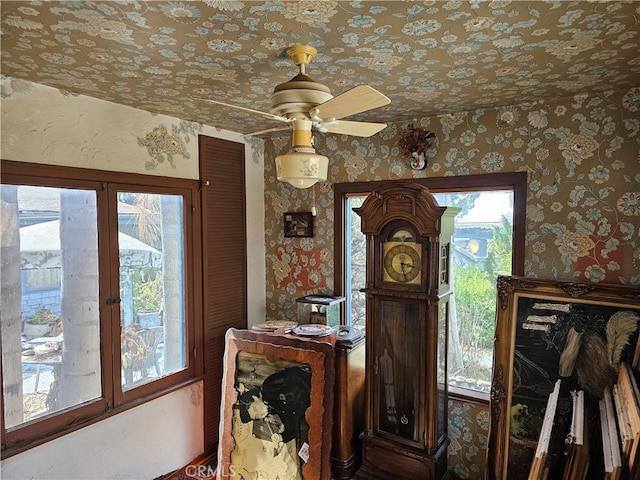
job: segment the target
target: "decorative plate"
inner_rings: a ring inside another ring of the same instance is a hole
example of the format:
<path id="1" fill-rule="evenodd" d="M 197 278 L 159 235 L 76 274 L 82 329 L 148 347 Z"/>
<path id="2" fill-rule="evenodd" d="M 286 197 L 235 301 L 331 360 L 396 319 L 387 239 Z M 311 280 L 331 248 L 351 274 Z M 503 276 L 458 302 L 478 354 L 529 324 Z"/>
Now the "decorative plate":
<path id="1" fill-rule="evenodd" d="M 257 324 L 252 326 L 252 329 L 262 331 L 268 331 L 272 332 L 279 329 L 283 329 L 287 332 L 289 332 L 299 324 L 297 322 L 281 320 L 273 320 Z"/>
<path id="2" fill-rule="evenodd" d="M 333 330 L 333 328 L 329 326 L 321 324 L 303 324 L 305 325 L 300 325 L 293 329 L 293 333 L 297 335 L 304 336 L 313 337 L 324 336 L 330 334 Z"/>

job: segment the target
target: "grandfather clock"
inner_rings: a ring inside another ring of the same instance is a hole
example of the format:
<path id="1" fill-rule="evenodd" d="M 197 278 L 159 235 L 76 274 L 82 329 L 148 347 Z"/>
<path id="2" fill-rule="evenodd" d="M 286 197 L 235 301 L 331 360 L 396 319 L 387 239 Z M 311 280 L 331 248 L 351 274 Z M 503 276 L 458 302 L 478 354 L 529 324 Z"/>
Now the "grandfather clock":
<path id="1" fill-rule="evenodd" d="M 355 210 L 361 217 L 361 230 L 366 236 L 367 247 L 366 302 L 366 342 L 365 429 L 361 436 L 363 453 L 362 466 L 356 474 L 355 479 L 436 480 L 447 478 L 447 355 L 450 284 L 450 244 L 454 218 L 460 209 L 440 207 L 426 188 L 413 183 L 399 182 L 385 185 L 368 196 L 363 205 Z"/>

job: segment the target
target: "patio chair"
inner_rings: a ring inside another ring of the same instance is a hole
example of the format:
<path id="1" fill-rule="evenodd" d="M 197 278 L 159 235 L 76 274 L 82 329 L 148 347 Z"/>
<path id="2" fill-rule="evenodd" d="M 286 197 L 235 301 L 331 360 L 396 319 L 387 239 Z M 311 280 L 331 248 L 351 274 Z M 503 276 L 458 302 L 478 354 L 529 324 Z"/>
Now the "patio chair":
<path id="1" fill-rule="evenodd" d="M 161 375 L 161 368 L 159 363 L 160 355 L 158 351 L 159 346 L 164 342 L 164 326 L 158 326 L 139 330 L 138 333 L 140 337 L 144 342 L 146 346 L 146 352 L 139 362 L 139 369 L 144 379 L 148 376 L 148 370 L 154 366 L 156 373 L 158 377 Z"/>
<path id="2" fill-rule="evenodd" d="M 164 342 L 164 326 L 158 326 L 145 329 L 135 328 L 129 328 L 123 336 L 123 370 L 125 385 L 132 385 L 139 380 L 134 381 L 134 372 L 139 372 L 142 380 L 148 378 L 150 368 L 155 368 L 157 376 L 161 376 L 161 369 L 159 361 L 161 357 L 159 346 Z"/>

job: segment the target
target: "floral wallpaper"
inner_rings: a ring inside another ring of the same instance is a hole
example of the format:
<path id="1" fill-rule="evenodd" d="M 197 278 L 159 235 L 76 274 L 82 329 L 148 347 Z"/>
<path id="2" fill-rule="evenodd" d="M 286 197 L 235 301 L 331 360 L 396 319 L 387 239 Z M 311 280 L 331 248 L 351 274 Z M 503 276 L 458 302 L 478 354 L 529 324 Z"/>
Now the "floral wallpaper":
<path id="1" fill-rule="evenodd" d="M 166 160 L 175 169 L 177 164 L 174 161 L 174 155 L 178 155 L 185 159 L 189 159 L 190 155 L 186 148 L 186 144 L 192 138 L 197 138 L 196 127 L 200 127 L 197 125 L 191 125 L 187 122 L 182 121 L 179 125 L 172 125 L 170 134 L 165 125 L 161 125 L 146 134 L 144 138 L 138 136 L 138 145 L 146 147 L 148 153 L 151 158 L 144 163 L 147 170 L 152 170 L 158 165 Z"/>
<path id="2" fill-rule="evenodd" d="M 373 138 L 355 139 L 346 136 L 316 135 L 316 150 L 330 158 L 328 180 L 308 189 L 297 189 L 276 180 L 273 158 L 286 150 L 288 143 L 285 137 L 267 140 L 265 153 L 267 273 L 268 316 L 293 319 L 296 313 L 291 307 L 295 298 L 314 292 L 331 292 L 333 288 L 333 183 L 522 171 L 528 172 L 525 274 L 533 277 L 640 285 L 640 87 L 619 92 L 610 91 L 595 95 L 581 94 L 570 97 L 420 119 L 420 125 L 436 133 L 435 145 L 427 152 L 428 166 L 423 170 L 411 170 L 410 161 L 399 153 L 396 140 L 406 125 L 392 124 Z M 317 211 L 314 238 L 284 238 L 283 213 L 289 211 L 310 211 L 314 205 Z"/>
<path id="3" fill-rule="evenodd" d="M 145 110 L 246 134 L 276 126 L 274 121 L 254 113 L 208 103 L 203 97 L 268 113 L 274 87 L 293 78 L 298 69 L 283 51 L 288 47 L 302 44 L 317 47 L 318 53 L 306 72 L 337 95 L 359 84 L 369 84 L 391 99 L 391 105 L 359 115 L 358 120 L 394 122 L 435 114 L 558 97 L 585 91 L 621 90 L 636 85 L 640 67 L 637 56 L 639 4 L 633 0 L 609 1 L 420 0 L 416 1 L 354 0 L 271 0 L 33 1 L 1 1 L 1 60 L 3 74 Z"/>
<path id="4" fill-rule="evenodd" d="M 448 431 L 450 442 L 448 449 L 448 467 L 455 478 L 464 479 L 484 479 L 486 464 L 486 446 L 488 441 L 490 421 L 490 412 L 486 405 L 479 404 L 472 402 L 450 399 L 448 404 L 449 418 Z"/>
<path id="5" fill-rule="evenodd" d="M 406 124 L 392 124 L 375 137 L 360 140 L 345 136 L 316 135 L 316 150 L 330 159 L 328 180 L 304 191 L 277 181 L 272 159 L 287 148 L 287 138 L 269 139 L 265 146 L 265 233 L 267 245 L 267 315 L 271 318 L 296 319 L 295 299 L 311 293 L 333 293 L 333 183 L 393 179 L 469 175 L 499 172 L 525 171 L 528 175 L 526 217 L 525 274 L 532 277 L 640 285 L 640 87 L 619 91 L 608 91 L 598 94 L 579 94 L 568 97 L 418 119 L 418 124 L 436 133 L 435 145 L 427 152 L 427 167 L 423 170 L 410 169 L 411 159 L 402 155 L 396 144 Z M 488 406 L 451 400 L 449 465 L 461 479 L 483 479 L 486 453 Z M 317 211 L 314 238 L 285 238 L 283 232 L 283 213 L 287 211 L 310 211 L 314 205 Z"/>

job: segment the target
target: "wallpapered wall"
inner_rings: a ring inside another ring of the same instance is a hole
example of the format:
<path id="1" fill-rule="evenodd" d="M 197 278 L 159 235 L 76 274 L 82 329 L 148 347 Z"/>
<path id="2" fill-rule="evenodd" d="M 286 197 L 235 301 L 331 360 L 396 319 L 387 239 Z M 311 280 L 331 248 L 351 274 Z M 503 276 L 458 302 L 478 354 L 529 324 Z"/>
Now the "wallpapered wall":
<path id="1" fill-rule="evenodd" d="M 423 170 L 412 170 L 397 148 L 398 137 L 405 125 L 392 124 L 376 136 L 367 139 L 316 134 L 316 150 L 330 159 L 328 180 L 301 191 L 276 180 L 273 157 L 289 150 L 289 137 L 269 138 L 265 144 L 265 186 L 267 266 L 267 315 L 271 318 L 295 318 L 294 299 L 313 292 L 333 292 L 333 183 L 523 171 L 528 173 L 526 255 L 525 272 L 532 277 L 611 283 L 640 284 L 640 158 L 640 87 L 625 91 L 591 95 L 583 94 L 551 101 L 456 113 L 435 118 L 421 118 L 415 123 L 436 133 L 436 143 L 428 154 L 428 166 Z M 284 238 L 283 213 L 289 211 L 309 211 L 315 202 L 317 212 L 314 238 Z"/>
<path id="2" fill-rule="evenodd" d="M 629 90 L 592 95 L 582 94 L 562 99 L 457 113 L 436 118 L 420 118 L 415 123 L 436 133 L 436 143 L 429 154 L 426 170 L 412 170 L 397 148 L 398 136 L 407 125 L 391 125 L 372 139 L 316 135 L 316 150 L 330 158 L 328 181 L 306 190 L 299 190 L 276 180 L 273 158 L 289 149 L 288 138 L 269 139 L 265 146 L 265 230 L 267 246 L 267 317 L 296 319 L 295 298 L 311 293 L 333 293 L 333 183 L 523 171 L 528 172 L 525 275 L 542 278 L 640 285 L 640 87 Z M 489 413 L 486 405 L 451 400 L 449 464 L 459 478 L 481 479 L 484 473 Z M 317 208 L 314 238 L 285 238 L 283 232 L 283 213 L 289 211 L 309 211 L 314 203 Z"/>

